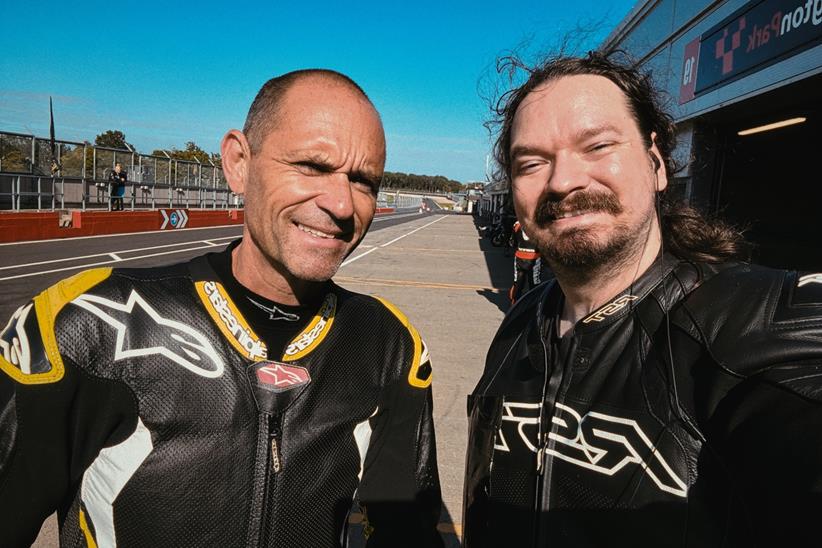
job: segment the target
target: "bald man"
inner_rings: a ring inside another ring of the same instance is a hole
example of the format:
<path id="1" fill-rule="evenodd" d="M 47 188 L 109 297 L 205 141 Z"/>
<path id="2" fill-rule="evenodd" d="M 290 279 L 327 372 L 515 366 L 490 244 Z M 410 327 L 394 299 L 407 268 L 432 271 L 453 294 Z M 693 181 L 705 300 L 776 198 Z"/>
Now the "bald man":
<path id="1" fill-rule="evenodd" d="M 0 528 L 0 546 L 29 545 L 47 514 L 59 511 L 61 546 L 347 546 L 353 535 L 348 527 L 352 507 L 361 513 L 366 546 L 439 546 L 440 495 L 432 417 L 431 370 L 427 349 L 418 332 L 398 309 L 384 300 L 347 291 L 330 281 L 344 259 L 360 243 L 372 221 L 385 160 L 385 139 L 380 117 L 363 90 L 347 76 L 325 69 L 292 72 L 266 82 L 251 106 L 243 131 L 229 130 L 222 142 L 223 171 L 232 190 L 245 196 L 244 236 L 224 249 L 175 266 L 145 269 L 96 269 L 79 274 L 52 287 L 18 310 L 0 336 L 0 515 L 16 519 Z"/>

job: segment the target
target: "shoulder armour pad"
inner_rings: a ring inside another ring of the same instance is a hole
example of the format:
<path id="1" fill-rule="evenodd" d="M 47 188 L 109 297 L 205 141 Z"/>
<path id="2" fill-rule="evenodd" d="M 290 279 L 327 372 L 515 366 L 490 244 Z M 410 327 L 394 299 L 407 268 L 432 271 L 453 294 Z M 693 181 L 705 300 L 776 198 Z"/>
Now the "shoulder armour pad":
<path id="1" fill-rule="evenodd" d="M 111 268 L 102 268 L 82 272 L 64 280 L 42 292 L 31 301 L 16 311 L 0 334 L 0 369 L 15 380 L 23 384 L 45 384 L 59 381 L 63 377 L 64 367 L 54 332 L 55 319 L 60 311 L 67 303 L 109 277 Z"/>
<path id="2" fill-rule="evenodd" d="M 792 300 L 790 305 L 818 305 L 822 306 L 822 273 L 801 273 L 795 275 L 795 287 Z"/>
<path id="3" fill-rule="evenodd" d="M 787 272 L 785 277 L 777 309 L 774 317 L 774 321 L 784 321 L 814 319 L 822 319 L 822 273 L 807 273 Z"/>
<path id="4" fill-rule="evenodd" d="M 408 330 L 413 341 L 414 349 L 413 360 L 408 375 L 408 381 L 410 385 L 419 388 L 426 388 L 432 383 L 432 368 L 429 353 L 426 344 L 422 340 L 419 333 L 404 314 L 395 306 L 388 301 L 380 297 L 376 297 Z"/>

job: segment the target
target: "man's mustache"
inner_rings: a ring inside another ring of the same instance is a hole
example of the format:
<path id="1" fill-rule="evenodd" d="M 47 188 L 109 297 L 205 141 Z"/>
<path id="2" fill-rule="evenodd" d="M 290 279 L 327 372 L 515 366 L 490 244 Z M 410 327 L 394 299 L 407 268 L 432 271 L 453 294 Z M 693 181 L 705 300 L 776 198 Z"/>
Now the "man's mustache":
<path id="1" fill-rule="evenodd" d="M 622 213 L 622 207 L 614 194 L 598 192 L 576 192 L 558 200 L 550 195 L 543 197 L 535 210 L 535 220 L 537 224 L 542 225 L 552 222 L 564 214 L 578 211 L 583 212 L 604 212 L 616 215 Z"/>

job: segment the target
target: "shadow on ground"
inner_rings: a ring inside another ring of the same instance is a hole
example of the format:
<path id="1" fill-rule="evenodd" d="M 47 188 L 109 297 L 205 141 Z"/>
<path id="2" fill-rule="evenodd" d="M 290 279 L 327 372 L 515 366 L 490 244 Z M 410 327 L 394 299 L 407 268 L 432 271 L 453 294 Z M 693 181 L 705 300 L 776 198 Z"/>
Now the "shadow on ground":
<path id="1" fill-rule="evenodd" d="M 485 289 L 476 291 L 503 312 L 507 312 L 510 307 L 508 292 L 513 282 L 513 252 L 510 248 L 496 247 L 486 238 L 481 237 L 480 227 L 490 224 L 490 220 L 474 216 L 474 222 L 480 239 L 478 240 L 480 249 L 482 251 L 493 289 Z"/>
<path id="2" fill-rule="evenodd" d="M 453 519 L 445 503 L 443 503 L 439 522 L 437 528 L 443 541 L 444 548 L 459 548 L 462 546 L 461 541 L 461 527 L 455 524 Z M 348 548 L 364 548 L 366 541 L 364 535 L 362 519 L 362 515 L 355 505 L 355 510 L 351 515 L 349 521 Z"/>

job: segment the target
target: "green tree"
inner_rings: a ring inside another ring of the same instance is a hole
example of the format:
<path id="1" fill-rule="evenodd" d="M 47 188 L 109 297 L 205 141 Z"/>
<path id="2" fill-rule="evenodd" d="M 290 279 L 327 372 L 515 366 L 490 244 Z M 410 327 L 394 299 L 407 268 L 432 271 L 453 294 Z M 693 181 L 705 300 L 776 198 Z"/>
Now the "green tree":
<path id="1" fill-rule="evenodd" d="M 423 192 L 438 192 L 442 193 L 453 192 L 459 192 L 463 190 L 463 185 L 457 181 L 452 180 L 440 175 L 435 176 L 425 175 L 407 174 L 399 172 L 385 172 L 381 188 L 384 190 L 411 190 Z"/>
<path id="2" fill-rule="evenodd" d="M 19 172 L 26 173 L 30 172 L 30 163 L 28 158 L 24 155 L 22 151 L 16 148 L 5 146 L 0 141 L 0 170 L 8 172 Z"/>
<path id="3" fill-rule="evenodd" d="M 122 131 L 116 130 L 108 130 L 96 136 L 94 144 L 97 146 L 120 149 L 135 149 L 132 145 L 126 141 L 126 136 Z"/>
<path id="4" fill-rule="evenodd" d="M 90 177 L 91 171 L 93 154 L 91 147 L 75 146 L 65 146 L 61 155 L 61 165 L 62 169 L 60 173 L 62 176 L 73 177 L 78 177 L 82 175 L 83 171 L 83 165 L 85 162 L 86 171 Z"/>
<path id="5" fill-rule="evenodd" d="M 209 165 L 209 158 L 216 164 L 220 165 L 220 154 L 210 154 L 201 149 L 193 140 L 185 143 L 185 148 L 181 150 L 174 147 L 169 151 L 164 151 L 160 149 L 155 149 L 150 155 L 155 156 L 164 157 L 164 152 L 168 153 L 171 158 L 179 160 L 183 160 L 195 162 L 199 160 L 202 164 Z"/>

